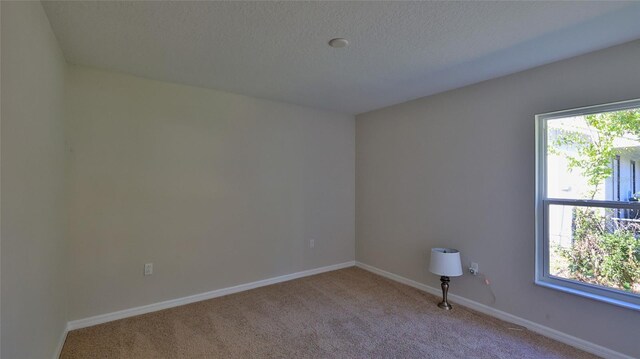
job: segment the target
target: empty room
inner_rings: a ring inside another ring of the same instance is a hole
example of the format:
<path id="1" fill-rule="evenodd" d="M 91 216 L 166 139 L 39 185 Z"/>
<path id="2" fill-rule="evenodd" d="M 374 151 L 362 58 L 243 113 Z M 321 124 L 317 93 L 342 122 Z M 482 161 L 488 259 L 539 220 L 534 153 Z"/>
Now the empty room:
<path id="1" fill-rule="evenodd" d="M 0 106 L 0 358 L 5 359 L 148 358 L 611 358 L 640 359 L 640 1 L 5 1 L 0 2 L 1 47 Z"/>

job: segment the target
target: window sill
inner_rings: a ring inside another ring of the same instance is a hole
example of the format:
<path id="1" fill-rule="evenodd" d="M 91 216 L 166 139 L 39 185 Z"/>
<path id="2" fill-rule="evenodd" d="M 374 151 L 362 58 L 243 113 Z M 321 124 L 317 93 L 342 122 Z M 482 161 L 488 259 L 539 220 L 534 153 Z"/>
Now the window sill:
<path id="1" fill-rule="evenodd" d="M 534 284 L 544 287 L 549 288 L 598 301 L 633 310 L 640 311 L 640 300 L 637 299 L 638 303 L 620 299 L 613 298 L 605 295 L 594 293 L 590 291 L 568 287 L 567 285 L 556 283 L 558 282 L 562 283 L 562 280 L 550 279 L 545 278 L 543 279 L 536 279 Z M 617 291 L 609 290 L 602 288 L 598 288 L 598 291 L 606 292 L 610 292 L 614 295 L 621 295 Z M 571 282 L 572 286 L 584 287 L 586 289 L 591 289 L 591 286 L 580 284 L 575 282 Z M 633 298 L 630 294 L 630 299 Z"/>

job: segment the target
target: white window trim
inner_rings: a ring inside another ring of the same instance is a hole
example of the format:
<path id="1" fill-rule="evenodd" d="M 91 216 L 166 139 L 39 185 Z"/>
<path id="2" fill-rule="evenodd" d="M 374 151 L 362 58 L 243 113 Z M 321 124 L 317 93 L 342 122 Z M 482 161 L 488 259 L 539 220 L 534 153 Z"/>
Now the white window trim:
<path id="1" fill-rule="evenodd" d="M 536 239 L 535 282 L 538 285 L 627 308 L 640 311 L 640 295 L 625 292 L 617 290 L 552 276 L 549 273 L 549 262 L 547 216 L 549 205 L 556 204 L 575 206 L 585 206 L 615 208 L 627 208 L 640 209 L 640 203 L 591 200 L 556 199 L 546 197 L 546 150 L 547 146 L 546 139 L 547 130 L 546 125 L 548 120 L 566 117 L 621 110 L 640 107 L 640 99 L 631 100 L 540 114 L 535 116 L 536 126 L 536 181 L 535 204 L 535 235 Z"/>

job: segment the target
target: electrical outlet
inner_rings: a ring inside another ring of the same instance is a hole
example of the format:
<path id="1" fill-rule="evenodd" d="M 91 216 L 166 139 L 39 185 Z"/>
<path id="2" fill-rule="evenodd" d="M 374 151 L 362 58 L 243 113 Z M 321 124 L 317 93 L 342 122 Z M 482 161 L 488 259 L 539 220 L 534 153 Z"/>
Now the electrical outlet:
<path id="1" fill-rule="evenodd" d="M 479 272 L 479 267 L 478 263 L 473 262 L 470 264 L 469 271 L 470 273 L 474 275 L 477 275 Z"/>
<path id="2" fill-rule="evenodd" d="M 144 266 L 144 275 L 147 276 L 152 275 L 153 273 L 153 263 L 146 263 Z"/>
<path id="3" fill-rule="evenodd" d="M 309 242 L 309 248 L 314 248 L 315 246 L 315 239 L 310 239 Z"/>

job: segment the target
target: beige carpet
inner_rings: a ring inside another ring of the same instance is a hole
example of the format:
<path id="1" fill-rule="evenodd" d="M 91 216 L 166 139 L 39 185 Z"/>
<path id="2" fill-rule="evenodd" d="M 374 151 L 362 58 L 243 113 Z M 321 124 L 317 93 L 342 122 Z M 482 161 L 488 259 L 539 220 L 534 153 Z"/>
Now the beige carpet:
<path id="1" fill-rule="evenodd" d="M 61 357 L 66 359 L 77 358 L 544 358 L 596 358 L 589 354 L 507 323 L 458 306 L 448 313 L 436 307 L 438 298 L 357 268 L 348 268 L 171 309 L 121 320 L 69 332 Z"/>

